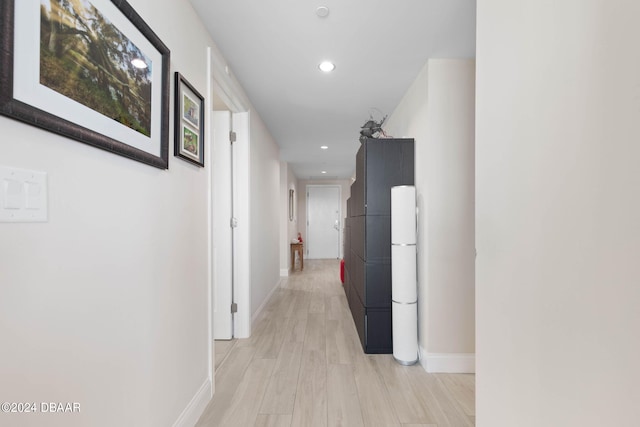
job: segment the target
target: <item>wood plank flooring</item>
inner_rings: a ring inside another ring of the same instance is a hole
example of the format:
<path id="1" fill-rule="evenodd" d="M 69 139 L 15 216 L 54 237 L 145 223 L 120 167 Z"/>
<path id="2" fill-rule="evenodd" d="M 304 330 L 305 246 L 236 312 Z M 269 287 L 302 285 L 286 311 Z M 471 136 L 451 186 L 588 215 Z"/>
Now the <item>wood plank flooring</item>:
<path id="1" fill-rule="evenodd" d="M 428 374 L 418 365 L 408 367 L 397 364 L 390 355 L 367 355 L 363 353 L 339 278 L 339 263 L 332 260 L 307 260 L 304 272 L 297 271 L 284 280 L 256 321 L 251 339 L 215 342 L 216 394 L 197 423 L 198 427 L 256 426 L 265 427 L 343 427 L 374 426 L 471 427 L 475 425 L 475 376 L 466 374 Z"/>

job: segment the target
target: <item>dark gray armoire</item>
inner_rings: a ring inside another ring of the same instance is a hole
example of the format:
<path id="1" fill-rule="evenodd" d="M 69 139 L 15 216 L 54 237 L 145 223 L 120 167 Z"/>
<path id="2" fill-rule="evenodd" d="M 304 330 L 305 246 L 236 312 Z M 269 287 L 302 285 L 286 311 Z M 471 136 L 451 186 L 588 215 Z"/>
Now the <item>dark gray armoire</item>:
<path id="1" fill-rule="evenodd" d="M 344 288 L 352 315 L 365 353 L 392 353 L 391 278 L 391 187 L 401 185 L 414 185 L 414 139 L 368 139 L 361 145 L 356 158 L 356 178 L 351 187 L 351 195 L 347 202 L 347 217 L 345 223 L 344 254 L 345 266 L 345 279 Z"/>

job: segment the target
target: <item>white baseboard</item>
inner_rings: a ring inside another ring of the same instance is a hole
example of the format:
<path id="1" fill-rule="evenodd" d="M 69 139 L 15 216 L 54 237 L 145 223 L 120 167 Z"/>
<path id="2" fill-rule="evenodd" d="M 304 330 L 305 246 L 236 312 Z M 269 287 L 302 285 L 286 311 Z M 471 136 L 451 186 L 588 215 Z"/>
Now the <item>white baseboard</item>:
<path id="1" fill-rule="evenodd" d="M 475 373 L 475 354 L 471 353 L 428 353 L 420 346 L 420 364 L 428 373 Z"/>
<path id="2" fill-rule="evenodd" d="M 212 389 L 212 384 L 208 377 L 195 395 L 180 415 L 173 425 L 173 427 L 191 427 L 195 425 L 204 411 L 213 396 Z"/>
<path id="3" fill-rule="evenodd" d="M 273 295 L 277 289 L 279 289 L 281 285 L 280 279 L 277 283 L 269 293 L 260 306 L 252 316 L 251 322 L 252 326 L 253 327 L 256 320 L 262 312 Z"/>
<path id="4" fill-rule="evenodd" d="M 280 272 L 280 277 L 288 277 L 289 275 L 290 270 L 288 269 L 281 269 Z"/>

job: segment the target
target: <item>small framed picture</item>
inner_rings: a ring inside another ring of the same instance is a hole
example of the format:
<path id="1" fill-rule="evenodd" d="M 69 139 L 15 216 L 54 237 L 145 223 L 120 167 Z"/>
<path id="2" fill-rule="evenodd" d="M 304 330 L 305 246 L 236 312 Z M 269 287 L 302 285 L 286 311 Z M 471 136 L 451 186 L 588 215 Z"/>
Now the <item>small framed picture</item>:
<path id="1" fill-rule="evenodd" d="M 190 123 L 194 128 L 198 129 L 199 127 L 200 119 L 199 115 L 201 110 L 200 103 L 192 99 L 187 93 L 183 93 L 183 102 L 182 106 L 183 114 L 183 119 Z"/>
<path id="2" fill-rule="evenodd" d="M 183 126 L 182 138 L 181 145 L 181 150 L 186 151 L 190 155 L 194 156 L 195 158 L 199 158 L 199 135 L 192 130 L 187 126 Z"/>
<path id="3" fill-rule="evenodd" d="M 184 160 L 195 164 L 204 167 L 204 98 L 179 72 L 175 72 L 175 130 L 174 155 Z"/>

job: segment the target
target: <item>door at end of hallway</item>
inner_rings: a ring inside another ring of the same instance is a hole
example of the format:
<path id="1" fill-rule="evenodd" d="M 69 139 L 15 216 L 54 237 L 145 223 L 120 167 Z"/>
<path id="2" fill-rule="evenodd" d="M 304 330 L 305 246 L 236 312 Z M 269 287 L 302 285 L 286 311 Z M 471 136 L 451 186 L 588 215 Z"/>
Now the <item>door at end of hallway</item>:
<path id="1" fill-rule="evenodd" d="M 341 214 L 341 190 L 340 186 L 330 185 L 313 185 L 307 187 L 307 239 L 306 246 L 307 258 L 312 259 L 338 259 L 340 256 L 341 232 L 342 227 Z"/>

